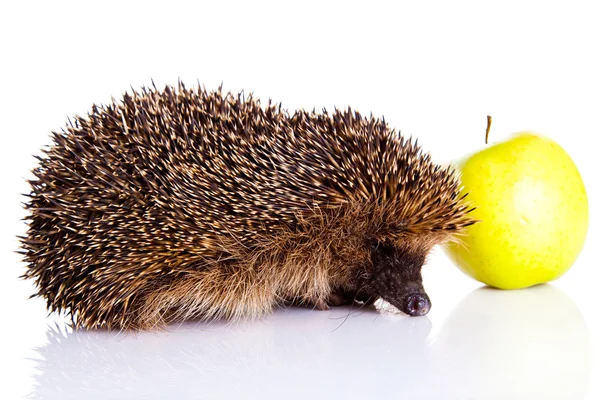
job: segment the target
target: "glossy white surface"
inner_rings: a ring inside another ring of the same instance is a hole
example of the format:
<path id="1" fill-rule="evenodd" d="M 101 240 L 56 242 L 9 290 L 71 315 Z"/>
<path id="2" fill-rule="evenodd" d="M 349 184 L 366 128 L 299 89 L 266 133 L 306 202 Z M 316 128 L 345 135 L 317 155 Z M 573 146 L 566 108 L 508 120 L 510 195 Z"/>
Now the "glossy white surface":
<path id="1" fill-rule="evenodd" d="M 436 399 L 600 399 L 600 266 L 598 262 L 600 185 L 597 141 L 600 131 L 600 11 L 595 1 L 417 1 L 371 2 L 127 1 L 54 1 L 0 2 L 0 399 L 301 399 L 431 398 Z M 465 276 L 436 248 L 424 270 L 424 284 L 433 304 L 427 317 L 412 319 L 401 315 L 345 308 L 322 312 L 300 309 L 281 310 L 254 323 L 171 326 L 167 331 L 127 335 L 98 332 L 69 332 L 62 316 L 47 315 L 43 300 L 27 298 L 35 291 L 32 283 L 17 279 L 25 271 L 18 255 L 16 235 L 24 233 L 22 198 L 41 147 L 50 144 L 49 133 L 62 129 L 68 116 L 85 115 L 93 103 L 107 103 L 133 86 L 175 84 L 179 78 L 188 85 L 198 82 L 213 90 L 222 82 L 225 90 L 251 92 L 265 102 L 270 98 L 289 109 L 351 106 L 366 115 L 384 116 L 390 125 L 413 137 L 440 163 L 459 158 L 482 146 L 487 114 L 494 116 L 490 142 L 501 140 L 513 132 L 532 128 L 559 142 L 573 158 L 587 186 L 590 206 L 590 227 L 586 247 L 570 272 L 552 284 L 516 292 L 487 291 Z"/>
<path id="2" fill-rule="evenodd" d="M 59 328 L 47 329 L 47 342 L 36 351 L 35 363 L 37 371 L 32 399 L 61 398 L 65 393 L 74 398 L 136 398 L 153 399 L 176 398 L 278 398 L 299 399 L 328 397 L 356 399 L 393 397 L 412 398 L 419 396 L 442 398 L 487 398 L 491 395 L 500 396 L 528 395 L 538 398 L 580 399 L 588 391 L 591 368 L 591 341 L 583 316 L 573 301 L 557 287 L 546 285 L 524 291 L 504 292 L 483 288 L 472 291 L 456 305 L 441 325 L 438 334 L 432 335 L 432 321 L 427 317 L 411 318 L 389 313 L 345 307 L 326 312 L 298 309 L 280 310 L 268 318 L 250 323 L 232 324 L 188 325 L 173 327 L 166 332 L 129 335 L 100 332 L 64 332 Z"/>

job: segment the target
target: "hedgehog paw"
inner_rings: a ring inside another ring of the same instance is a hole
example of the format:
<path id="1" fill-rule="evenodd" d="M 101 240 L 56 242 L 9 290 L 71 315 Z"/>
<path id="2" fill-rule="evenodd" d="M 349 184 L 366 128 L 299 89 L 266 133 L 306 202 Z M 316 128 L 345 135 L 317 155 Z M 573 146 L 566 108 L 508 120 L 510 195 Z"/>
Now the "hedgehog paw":
<path id="1" fill-rule="evenodd" d="M 334 292 L 329 295 L 328 302 L 328 304 L 332 306 L 338 306 L 349 305 L 353 303 L 354 301 L 353 297 L 349 296 L 345 293 Z"/>
<path id="2" fill-rule="evenodd" d="M 346 305 L 350 305 L 354 302 L 354 298 L 344 293 L 338 292 L 333 292 L 327 297 L 322 297 L 315 299 L 310 300 L 298 298 L 292 300 L 287 304 L 309 307 L 316 310 L 325 311 L 329 310 L 333 307 L 341 306 Z"/>
<path id="3" fill-rule="evenodd" d="M 330 310 L 331 307 L 334 307 L 346 305 L 350 305 L 354 302 L 353 298 L 345 293 L 339 292 L 333 292 L 326 298 L 328 299 L 321 298 L 314 302 L 314 308 L 318 310 Z"/>
<path id="4" fill-rule="evenodd" d="M 330 310 L 330 304 L 323 299 L 324 298 L 320 298 L 314 302 L 313 308 L 317 310 L 324 311 Z"/>

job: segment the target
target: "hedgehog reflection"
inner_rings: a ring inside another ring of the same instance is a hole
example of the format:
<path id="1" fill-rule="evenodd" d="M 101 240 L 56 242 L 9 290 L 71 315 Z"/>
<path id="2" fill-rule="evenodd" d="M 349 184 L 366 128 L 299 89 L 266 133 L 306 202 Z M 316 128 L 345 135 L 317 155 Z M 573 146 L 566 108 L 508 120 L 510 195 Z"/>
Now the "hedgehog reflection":
<path id="1" fill-rule="evenodd" d="M 347 398 L 365 398 L 370 393 L 383 396 L 389 388 L 380 383 L 385 380 L 409 390 L 422 386 L 429 363 L 424 356 L 431 324 L 427 318 L 391 318 L 379 315 L 372 309 L 341 307 L 329 312 L 319 313 L 304 309 L 278 309 L 268 319 L 249 322 L 231 323 L 217 322 L 171 326 L 160 332 L 138 332 L 134 333 L 78 330 L 65 334 L 61 328 L 47 330 L 47 343 L 37 350 L 35 386 L 31 399 L 77 398 L 94 399 L 133 399 L 294 398 L 309 398 L 315 394 L 315 386 L 340 393 L 350 389 Z M 356 382 L 349 386 L 348 380 Z"/>

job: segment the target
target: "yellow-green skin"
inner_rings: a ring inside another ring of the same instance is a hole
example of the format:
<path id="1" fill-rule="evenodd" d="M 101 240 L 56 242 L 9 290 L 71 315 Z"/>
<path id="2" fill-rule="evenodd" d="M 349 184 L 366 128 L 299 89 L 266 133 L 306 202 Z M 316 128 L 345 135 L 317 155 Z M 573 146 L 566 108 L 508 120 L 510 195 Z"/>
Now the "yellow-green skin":
<path id="1" fill-rule="evenodd" d="M 459 237 L 460 243 L 450 243 L 445 251 L 463 272 L 477 280 L 491 286 L 503 289 L 518 289 L 554 280 L 566 272 L 574 263 L 583 246 L 588 228 L 588 201 L 582 178 L 574 163 L 565 150 L 552 140 L 534 133 L 522 132 L 505 141 L 491 146 L 473 155 L 457 166 L 462 173 L 463 193 L 468 193 L 467 199 L 477 208 L 470 215 L 481 222 L 468 227 L 465 234 Z"/>

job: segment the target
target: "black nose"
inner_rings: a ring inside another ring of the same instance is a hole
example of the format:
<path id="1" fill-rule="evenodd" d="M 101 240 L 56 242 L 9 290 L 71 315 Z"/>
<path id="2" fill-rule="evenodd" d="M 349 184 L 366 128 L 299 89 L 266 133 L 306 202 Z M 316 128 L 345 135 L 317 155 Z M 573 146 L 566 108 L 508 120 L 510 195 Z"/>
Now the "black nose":
<path id="1" fill-rule="evenodd" d="M 422 293 L 423 294 L 414 294 L 409 296 L 406 301 L 405 306 L 404 312 L 411 316 L 422 316 L 428 313 L 431 307 L 430 300 L 426 294 Z"/>

